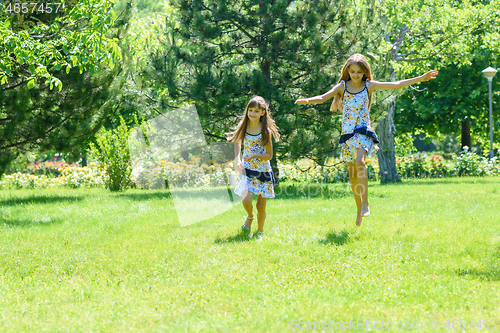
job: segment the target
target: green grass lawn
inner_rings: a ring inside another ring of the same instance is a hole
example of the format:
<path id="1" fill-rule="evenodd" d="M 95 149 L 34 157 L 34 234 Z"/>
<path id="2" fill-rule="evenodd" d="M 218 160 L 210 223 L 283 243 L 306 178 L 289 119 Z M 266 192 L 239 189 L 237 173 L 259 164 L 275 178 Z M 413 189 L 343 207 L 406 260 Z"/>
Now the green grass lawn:
<path id="1" fill-rule="evenodd" d="M 364 219 L 362 227 L 355 228 L 355 206 L 348 185 L 337 185 L 331 194 L 309 198 L 299 187 L 291 188 L 279 198 L 268 201 L 268 215 L 262 239 L 244 237 L 239 230 L 245 210 L 239 205 L 221 215 L 187 227 L 180 227 L 169 191 L 129 190 L 123 193 L 114 194 L 102 189 L 84 190 L 34 190 L 0 191 L 0 332 L 124 332 L 131 331 L 154 332 L 292 332 L 308 323 L 323 321 L 323 325 L 360 320 L 398 324 L 423 322 L 424 328 L 416 331 L 465 331 L 445 329 L 446 320 L 475 319 L 500 319 L 500 178 L 452 178 L 454 179 L 411 180 L 395 185 L 370 184 L 370 204 L 372 216 Z M 428 320 L 439 321 L 439 329 L 428 330 Z M 367 331 L 366 324 L 359 327 L 335 331 Z M 480 330 L 487 332 L 500 332 L 500 322 L 494 328 Z"/>

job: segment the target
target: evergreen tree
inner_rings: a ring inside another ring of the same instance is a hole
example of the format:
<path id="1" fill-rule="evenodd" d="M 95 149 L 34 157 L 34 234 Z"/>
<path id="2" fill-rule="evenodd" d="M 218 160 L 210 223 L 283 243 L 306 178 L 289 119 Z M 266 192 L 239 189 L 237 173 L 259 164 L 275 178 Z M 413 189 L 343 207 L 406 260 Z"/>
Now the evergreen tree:
<path id="1" fill-rule="evenodd" d="M 158 95 L 160 108 L 167 111 L 170 106 L 166 98 L 173 98 L 179 103 L 195 103 L 206 135 L 216 141 L 225 140 L 225 133 L 233 128 L 252 95 L 262 95 L 270 104 L 270 111 L 277 124 L 282 135 L 282 142 L 275 146 L 274 153 L 289 153 L 290 158 L 310 157 L 322 165 L 331 154 L 340 134 L 341 126 L 340 115 L 332 116 L 329 103 L 304 107 L 293 104 L 296 98 L 324 93 L 333 87 L 338 81 L 343 64 L 350 55 L 357 52 L 366 53 L 377 49 L 380 38 L 378 26 L 373 20 L 375 16 L 374 0 L 358 1 L 357 7 L 346 1 L 319 0 L 315 1 L 266 0 L 224 1 L 220 0 L 174 0 L 170 3 L 176 10 L 179 23 L 174 20 L 166 21 L 171 24 L 166 30 L 169 43 L 164 49 L 152 54 L 152 69 L 145 74 L 152 77 L 158 92 L 167 90 L 168 94 Z M 276 170 L 275 158 L 271 162 Z"/>

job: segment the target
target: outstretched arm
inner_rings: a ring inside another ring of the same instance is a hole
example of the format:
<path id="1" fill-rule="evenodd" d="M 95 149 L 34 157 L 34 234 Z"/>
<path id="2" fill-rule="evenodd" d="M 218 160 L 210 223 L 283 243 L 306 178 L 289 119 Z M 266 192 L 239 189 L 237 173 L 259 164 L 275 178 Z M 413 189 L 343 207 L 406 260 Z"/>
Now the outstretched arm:
<path id="1" fill-rule="evenodd" d="M 420 76 L 409 79 L 402 80 L 395 82 L 386 82 L 370 81 L 369 86 L 369 91 L 380 90 L 384 90 L 399 89 L 417 83 L 427 81 L 431 79 L 435 79 L 438 72 L 437 70 L 432 70 Z"/>
<path id="2" fill-rule="evenodd" d="M 325 102 L 339 93 L 343 93 L 344 88 L 343 84 L 339 83 L 332 88 L 332 89 L 325 93 L 325 94 L 308 98 L 297 99 L 294 104 L 321 104 Z"/>

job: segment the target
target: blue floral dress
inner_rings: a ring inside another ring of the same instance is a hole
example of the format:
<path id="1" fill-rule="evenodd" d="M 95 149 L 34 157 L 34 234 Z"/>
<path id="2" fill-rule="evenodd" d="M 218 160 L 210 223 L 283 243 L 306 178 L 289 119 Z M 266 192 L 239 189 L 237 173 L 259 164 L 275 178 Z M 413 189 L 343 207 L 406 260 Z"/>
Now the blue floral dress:
<path id="1" fill-rule="evenodd" d="M 244 196 L 247 190 L 254 194 L 259 195 L 259 194 L 264 198 L 275 198 L 274 187 L 275 180 L 269 160 L 264 160 L 257 158 L 253 158 L 249 161 L 243 161 L 244 170 L 240 182 L 236 187 L 234 191 L 238 196 Z M 262 154 L 266 153 L 265 147 L 261 143 L 261 134 L 254 135 L 247 133 L 246 132 L 243 144 L 243 158 L 253 154 Z"/>
<path id="2" fill-rule="evenodd" d="M 344 84 L 343 105 L 342 134 L 339 140 L 339 147 L 341 147 L 341 159 L 352 163 L 356 158 L 358 148 L 363 148 L 367 153 L 367 157 L 373 157 L 379 148 L 376 144 L 379 142 L 375 132 L 371 126 L 369 111 L 369 98 L 368 87 L 369 81 L 367 80 L 364 88 L 361 92 L 355 93 L 348 92 L 345 80 L 340 82 Z"/>

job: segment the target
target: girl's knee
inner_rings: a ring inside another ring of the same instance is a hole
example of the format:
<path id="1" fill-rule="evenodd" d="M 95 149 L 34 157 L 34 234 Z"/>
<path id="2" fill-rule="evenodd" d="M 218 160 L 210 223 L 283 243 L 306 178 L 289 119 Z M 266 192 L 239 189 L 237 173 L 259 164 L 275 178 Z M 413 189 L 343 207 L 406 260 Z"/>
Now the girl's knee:
<path id="1" fill-rule="evenodd" d="M 266 202 L 265 200 L 263 201 L 257 201 L 256 207 L 258 211 L 265 211 L 266 207 Z"/>
<path id="2" fill-rule="evenodd" d="M 252 203 L 252 197 L 250 196 L 248 197 L 246 197 L 242 199 L 243 206 L 244 205 L 251 205 Z"/>

